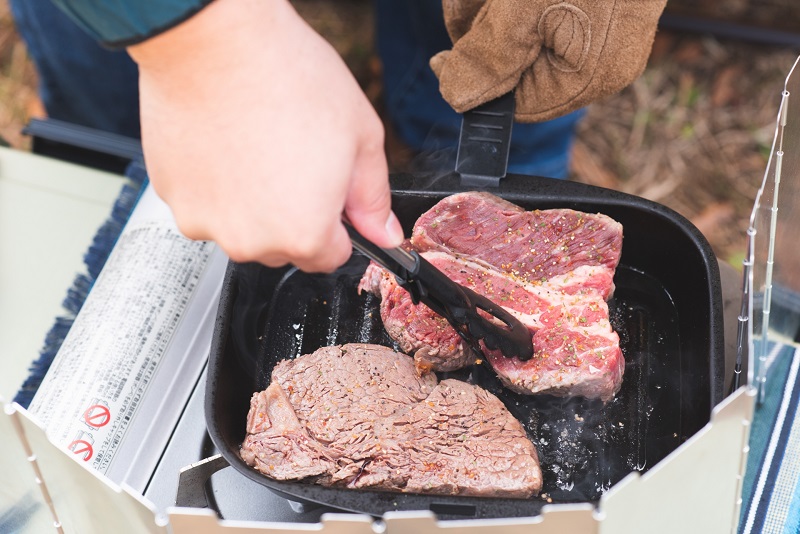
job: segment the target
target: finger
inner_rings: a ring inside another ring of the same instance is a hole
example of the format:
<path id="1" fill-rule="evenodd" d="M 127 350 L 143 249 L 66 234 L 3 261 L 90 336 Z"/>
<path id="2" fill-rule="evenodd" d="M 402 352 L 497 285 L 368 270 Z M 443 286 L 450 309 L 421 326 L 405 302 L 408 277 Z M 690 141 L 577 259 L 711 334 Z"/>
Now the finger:
<path id="1" fill-rule="evenodd" d="M 382 127 L 379 126 L 362 142 L 356 156 L 352 173 L 352 179 L 345 203 L 345 214 L 355 228 L 366 238 L 379 246 L 387 248 L 399 246 L 404 239 L 403 231 L 397 218 L 391 210 L 391 192 L 388 179 L 388 167 L 383 147 Z"/>
<path id="2" fill-rule="evenodd" d="M 443 13 L 448 33 L 453 43 L 457 42 L 464 35 L 469 31 L 480 10 L 486 2 L 486 0 L 442 0 Z"/>
<path id="3" fill-rule="evenodd" d="M 314 248 L 293 248 L 289 247 L 275 248 L 257 255 L 249 256 L 245 259 L 233 260 L 236 261 L 254 261 L 271 268 L 278 268 L 290 264 L 306 272 L 331 272 L 347 262 L 352 252 L 351 244 L 346 231 L 337 220 L 330 231 L 319 240 L 320 245 Z"/>
<path id="4" fill-rule="evenodd" d="M 323 234 L 325 238 L 319 245 L 317 249 L 291 258 L 291 263 L 305 272 L 314 272 L 329 273 L 346 263 L 352 253 L 352 246 L 347 232 L 338 218 L 327 233 Z"/>
<path id="5" fill-rule="evenodd" d="M 219 232 L 212 236 L 214 241 L 219 245 L 231 260 L 237 263 L 257 262 L 272 268 L 278 268 L 291 264 L 306 272 L 330 272 L 346 262 L 352 252 L 349 237 L 341 224 L 340 214 L 337 209 L 326 213 L 316 210 L 320 217 L 314 217 L 308 212 L 297 212 L 299 219 L 292 221 L 285 219 L 263 223 L 264 232 L 256 232 L 249 218 L 238 218 L 236 213 L 229 213 L 225 220 L 227 224 L 222 229 L 218 223 Z"/>

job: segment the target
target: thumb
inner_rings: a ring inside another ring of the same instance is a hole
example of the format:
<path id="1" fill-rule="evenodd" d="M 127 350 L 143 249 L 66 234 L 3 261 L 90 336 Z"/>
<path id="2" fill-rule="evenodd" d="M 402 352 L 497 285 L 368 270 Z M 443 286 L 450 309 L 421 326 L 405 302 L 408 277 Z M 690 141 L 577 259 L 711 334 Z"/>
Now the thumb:
<path id="1" fill-rule="evenodd" d="M 404 238 L 403 230 L 396 216 L 391 210 L 391 194 L 388 178 L 388 167 L 382 144 L 371 140 L 360 148 L 354 163 L 353 173 L 345 204 L 345 214 L 356 230 L 369 240 L 381 247 L 388 248 L 400 246 Z"/>

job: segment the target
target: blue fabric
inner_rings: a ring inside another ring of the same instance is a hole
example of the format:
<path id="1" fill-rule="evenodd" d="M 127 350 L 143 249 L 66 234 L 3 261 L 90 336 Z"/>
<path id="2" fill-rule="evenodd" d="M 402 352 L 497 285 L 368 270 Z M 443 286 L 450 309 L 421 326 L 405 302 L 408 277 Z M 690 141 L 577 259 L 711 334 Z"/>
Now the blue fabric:
<path id="1" fill-rule="evenodd" d="M 154 35 L 172 27 L 185 20 L 208 4 L 212 0 L 52 0 L 68 13 L 97 40 L 109 46 L 120 47 L 140 42 Z"/>
<path id="2" fill-rule="evenodd" d="M 783 532 L 787 534 L 800 532 L 800 485 L 795 487 L 789 509 L 789 513 L 787 516 Z"/>
<path id="3" fill-rule="evenodd" d="M 457 146 L 461 118 L 439 94 L 438 81 L 427 62 L 433 55 L 452 46 L 445 28 L 441 2 L 434 0 L 376 0 L 377 47 L 382 60 L 385 103 L 391 121 L 399 136 L 414 150 L 420 152 L 432 152 Z M 560 178 L 567 178 L 569 165 L 569 152 L 575 136 L 576 125 L 585 112 L 581 110 L 548 122 L 528 124 L 516 123 L 513 128 L 509 167 L 510 172 Z"/>
<path id="4" fill-rule="evenodd" d="M 773 345 L 769 350 L 766 393 L 763 403 L 756 406 L 750 436 L 747 468 L 743 482 L 742 503 L 739 532 L 743 534 L 775 532 L 797 532 L 800 525 L 800 429 L 800 419 L 797 415 L 800 408 L 800 351 L 793 346 Z"/>
<path id="5" fill-rule="evenodd" d="M 138 91 L 138 69 L 125 51 L 111 51 L 102 47 L 49 0 L 11 0 L 10 5 L 16 25 L 36 66 L 39 79 L 39 93 L 49 117 L 134 138 L 140 137 Z"/>

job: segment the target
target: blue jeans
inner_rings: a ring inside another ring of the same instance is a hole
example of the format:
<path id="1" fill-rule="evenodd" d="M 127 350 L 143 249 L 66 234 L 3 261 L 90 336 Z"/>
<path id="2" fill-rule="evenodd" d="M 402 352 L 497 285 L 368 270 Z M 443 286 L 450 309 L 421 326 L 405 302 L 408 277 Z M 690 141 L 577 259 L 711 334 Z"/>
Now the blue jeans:
<path id="1" fill-rule="evenodd" d="M 399 136 L 414 150 L 428 153 L 457 146 L 461 120 L 461 116 L 453 110 L 441 96 L 438 89 L 438 81 L 428 64 L 429 59 L 435 54 L 452 46 L 444 24 L 441 2 L 437 0 L 375 0 L 377 33 L 377 45 L 383 64 L 384 99 L 389 117 Z M 526 124 L 514 123 L 509 161 L 509 172 L 558 178 L 566 178 L 568 174 L 570 149 L 575 136 L 576 125 L 586 111 L 580 110 L 548 122 Z"/>
<path id="2" fill-rule="evenodd" d="M 124 51 L 110 51 L 100 46 L 48 0 L 11 0 L 12 11 L 18 28 L 36 65 L 40 82 L 40 95 L 50 117 L 133 137 L 139 137 L 137 67 Z M 440 0 L 375 0 L 378 51 L 383 64 L 385 106 L 391 123 L 401 138 L 416 152 L 434 152 L 441 149 L 454 148 L 457 144 L 461 118 L 442 98 L 438 90 L 438 81 L 427 63 L 434 54 L 451 46 L 444 24 Z M 579 111 L 548 122 L 531 124 L 514 124 L 509 166 L 511 172 L 561 178 L 568 175 L 569 150 L 574 138 L 576 125 L 583 113 Z"/>
<path id="3" fill-rule="evenodd" d="M 138 69 L 125 51 L 111 51 L 102 47 L 49 0 L 11 0 L 10 5 L 17 29 L 25 42 L 38 74 L 40 96 L 49 117 L 135 138 L 140 137 L 138 90 Z"/>

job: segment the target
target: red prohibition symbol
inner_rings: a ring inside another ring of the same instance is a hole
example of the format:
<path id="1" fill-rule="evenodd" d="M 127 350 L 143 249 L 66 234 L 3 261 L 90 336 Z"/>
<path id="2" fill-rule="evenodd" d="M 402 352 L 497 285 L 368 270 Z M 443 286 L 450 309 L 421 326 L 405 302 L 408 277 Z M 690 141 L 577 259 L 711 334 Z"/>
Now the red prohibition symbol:
<path id="1" fill-rule="evenodd" d="M 104 426 L 109 423 L 111 416 L 109 408 L 107 406 L 99 404 L 95 404 L 91 406 L 84 412 L 83 417 L 84 421 L 90 426 L 96 429 Z"/>
<path id="2" fill-rule="evenodd" d="M 70 443 L 68 447 L 74 454 L 79 455 L 83 454 L 82 461 L 87 461 L 91 458 L 93 454 L 93 450 L 92 445 L 88 442 L 82 439 L 78 439 Z"/>

